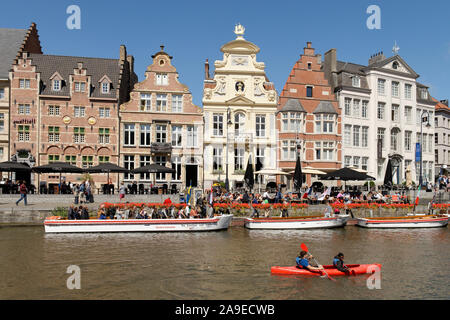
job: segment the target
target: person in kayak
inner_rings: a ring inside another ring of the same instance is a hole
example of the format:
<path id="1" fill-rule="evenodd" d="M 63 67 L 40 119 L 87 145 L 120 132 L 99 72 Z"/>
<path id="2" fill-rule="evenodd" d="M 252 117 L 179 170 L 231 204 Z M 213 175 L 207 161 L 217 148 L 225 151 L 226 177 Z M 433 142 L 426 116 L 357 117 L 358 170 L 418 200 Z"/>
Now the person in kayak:
<path id="1" fill-rule="evenodd" d="M 306 269 L 312 272 L 319 272 L 325 269 L 322 267 L 324 266 L 320 265 L 316 266 L 318 267 L 314 267 L 310 265 L 309 260 L 313 258 L 313 256 L 307 252 L 305 251 L 301 251 L 298 257 L 296 258 L 297 268 L 302 269 Z"/>
<path id="2" fill-rule="evenodd" d="M 335 256 L 333 260 L 333 266 L 338 270 L 345 273 L 346 275 L 350 275 L 350 270 L 344 264 L 344 254 L 342 253 L 337 253 L 339 254 Z"/>

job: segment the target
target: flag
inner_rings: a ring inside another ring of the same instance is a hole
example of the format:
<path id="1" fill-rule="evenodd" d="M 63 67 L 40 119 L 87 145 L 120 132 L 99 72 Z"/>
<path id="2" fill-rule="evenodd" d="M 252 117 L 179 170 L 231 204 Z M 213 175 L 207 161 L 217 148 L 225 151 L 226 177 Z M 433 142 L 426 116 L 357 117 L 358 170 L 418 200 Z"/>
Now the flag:
<path id="1" fill-rule="evenodd" d="M 245 182 L 249 189 L 252 189 L 254 185 L 254 176 L 253 167 L 251 159 L 251 155 L 250 155 L 248 160 L 248 164 L 245 172 L 244 179 Z"/>
<path id="2" fill-rule="evenodd" d="M 186 203 L 189 204 L 192 199 L 192 187 L 190 186 L 187 191 Z"/>
<path id="3" fill-rule="evenodd" d="M 318 199 L 318 201 L 323 201 L 328 194 L 328 197 L 331 193 L 331 187 L 329 187 Z"/>
<path id="4" fill-rule="evenodd" d="M 311 195 L 312 191 L 312 189 L 310 186 L 308 189 L 304 194 L 302 198 L 305 199 L 307 198 L 307 196 Z"/>
<path id="5" fill-rule="evenodd" d="M 213 202 L 213 188 L 211 187 L 210 195 L 209 200 L 209 202 L 212 206 Z"/>
<path id="6" fill-rule="evenodd" d="M 418 193 L 415 201 L 415 206 L 418 206 L 419 205 L 419 201 L 421 189 L 421 187 L 423 186 L 419 185 Z"/>

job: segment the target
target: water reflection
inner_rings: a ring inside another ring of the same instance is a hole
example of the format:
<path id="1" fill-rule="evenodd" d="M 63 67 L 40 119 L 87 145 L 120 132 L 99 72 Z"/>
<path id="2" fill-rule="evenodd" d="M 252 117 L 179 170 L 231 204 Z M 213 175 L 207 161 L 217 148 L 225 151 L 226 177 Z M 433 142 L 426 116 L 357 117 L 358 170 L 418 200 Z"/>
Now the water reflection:
<path id="1" fill-rule="evenodd" d="M 449 299 L 449 273 L 448 269 L 450 236 L 447 228 L 441 229 L 407 230 L 370 230 L 353 227 L 324 230 L 250 230 L 240 227 L 234 227 L 225 232 L 187 233 L 76 234 L 70 235 L 44 234 L 42 227 L 0 228 L 0 299 L 276 299 Z M 330 264 L 334 256 L 339 252 L 345 253 L 347 263 L 382 263 L 382 290 L 368 290 L 366 286 L 366 276 L 339 278 L 334 282 L 319 277 L 275 276 L 270 274 L 271 265 L 293 265 L 301 243 L 305 243 L 321 264 Z M 72 291 L 66 289 L 67 267 L 72 264 L 80 266 L 82 290 Z M 427 266 L 424 273 L 423 264 Z"/>

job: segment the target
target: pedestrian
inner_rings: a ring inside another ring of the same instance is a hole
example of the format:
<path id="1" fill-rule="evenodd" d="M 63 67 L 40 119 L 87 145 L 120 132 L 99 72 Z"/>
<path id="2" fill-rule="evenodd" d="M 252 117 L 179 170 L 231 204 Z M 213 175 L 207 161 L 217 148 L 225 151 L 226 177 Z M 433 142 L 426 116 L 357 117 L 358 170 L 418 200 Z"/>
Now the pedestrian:
<path id="1" fill-rule="evenodd" d="M 126 191 L 126 189 L 124 185 L 124 183 L 122 180 L 119 190 L 119 199 L 121 200 L 119 200 L 121 203 L 122 199 L 124 199 Z"/>
<path id="2" fill-rule="evenodd" d="M 21 198 L 17 201 L 16 202 L 16 206 L 18 206 L 18 203 L 23 200 L 26 207 L 27 205 L 27 193 L 28 191 L 26 186 L 25 181 L 22 181 L 22 182 L 19 187 L 20 197 Z"/>

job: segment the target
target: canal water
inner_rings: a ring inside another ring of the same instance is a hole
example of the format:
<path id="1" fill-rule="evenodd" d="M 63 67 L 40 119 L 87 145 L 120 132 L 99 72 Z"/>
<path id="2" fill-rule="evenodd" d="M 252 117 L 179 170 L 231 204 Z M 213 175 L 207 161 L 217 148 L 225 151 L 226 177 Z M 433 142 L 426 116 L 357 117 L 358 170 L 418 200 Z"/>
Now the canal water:
<path id="1" fill-rule="evenodd" d="M 171 300 L 250 299 L 280 300 L 321 299 L 450 299 L 450 234 L 448 228 L 405 230 L 369 230 L 347 225 L 344 229 L 291 231 L 262 231 L 233 227 L 227 231 L 207 233 L 150 233 L 134 234 L 46 235 L 42 227 L 0 227 L 0 299 L 167 299 Z M 321 264 L 330 264 L 337 252 L 344 252 L 347 263 L 382 263 L 380 289 L 369 289 L 367 285 L 368 275 L 353 277 L 336 277 L 336 282 L 318 277 L 276 276 L 270 274 L 270 266 L 292 266 L 303 241 Z M 71 290 L 67 289 L 67 279 L 72 275 L 65 272 L 71 264 L 80 267 L 81 290 Z"/>

